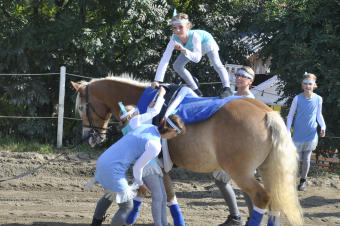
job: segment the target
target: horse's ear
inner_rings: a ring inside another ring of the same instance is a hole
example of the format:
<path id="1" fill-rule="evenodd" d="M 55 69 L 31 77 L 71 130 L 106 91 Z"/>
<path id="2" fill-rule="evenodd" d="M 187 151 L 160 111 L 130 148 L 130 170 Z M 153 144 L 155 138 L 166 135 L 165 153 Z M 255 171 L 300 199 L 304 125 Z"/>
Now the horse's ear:
<path id="1" fill-rule="evenodd" d="M 72 86 L 74 87 L 76 91 L 78 91 L 81 85 L 75 82 L 71 81 Z"/>

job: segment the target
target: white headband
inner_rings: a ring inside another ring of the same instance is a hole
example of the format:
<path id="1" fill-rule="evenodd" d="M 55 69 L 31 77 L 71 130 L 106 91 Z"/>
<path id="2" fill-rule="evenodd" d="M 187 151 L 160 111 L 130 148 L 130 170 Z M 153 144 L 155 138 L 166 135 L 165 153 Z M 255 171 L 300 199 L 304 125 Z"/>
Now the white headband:
<path id="1" fill-rule="evenodd" d="M 303 83 L 308 84 L 313 84 L 316 82 L 314 80 L 306 79 L 308 80 L 303 80 Z"/>
<path id="2" fill-rule="evenodd" d="M 237 73 L 241 74 L 251 79 L 253 79 L 253 76 L 249 73 L 244 70 L 240 69 L 242 70 L 238 70 Z"/>
<path id="3" fill-rule="evenodd" d="M 125 107 L 122 102 L 119 102 L 118 104 L 123 114 L 120 118 L 121 120 L 125 118 L 129 115 L 135 113 L 138 109 L 139 108 L 135 108 L 131 110 L 128 112 L 127 112 Z"/>
<path id="4" fill-rule="evenodd" d="M 166 120 L 170 125 L 170 126 L 176 130 L 179 134 L 182 132 L 171 120 L 170 118 L 166 118 Z"/>
<path id="5" fill-rule="evenodd" d="M 172 24 L 180 24 L 189 22 L 189 20 L 187 19 L 182 19 L 184 20 L 180 20 L 172 21 Z"/>
<path id="6" fill-rule="evenodd" d="M 131 114 L 134 114 L 138 109 L 139 108 L 135 108 L 131 110 L 130 111 L 123 114 L 120 118 L 121 120 L 125 118 Z"/>

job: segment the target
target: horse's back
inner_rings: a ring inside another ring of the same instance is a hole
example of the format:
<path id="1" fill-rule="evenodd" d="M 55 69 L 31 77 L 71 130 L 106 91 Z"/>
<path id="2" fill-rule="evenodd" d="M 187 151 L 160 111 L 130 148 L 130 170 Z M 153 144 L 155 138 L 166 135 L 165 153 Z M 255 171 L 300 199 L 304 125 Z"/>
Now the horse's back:
<path id="1" fill-rule="evenodd" d="M 207 120 L 187 125 L 187 133 L 182 136 L 180 136 L 169 142 L 169 146 L 171 157 L 176 165 L 197 172 L 211 172 L 220 169 L 220 165 L 228 165 L 232 166 L 235 163 L 241 164 L 245 161 L 254 162 L 250 167 L 255 169 L 262 160 L 263 162 L 269 151 L 268 135 L 265 124 L 265 114 L 272 110 L 266 105 L 259 101 L 247 98 L 241 98 L 243 99 L 233 100 L 223 106 L 212 116 Z"/>
<path id="2" fill-rule="evenodd" d="M 266 113 L 272 111 L 272 109 L 260 101 L 248 98 L 244 98 L 235 100 L 228 103 L 216 114 L 216 128 L 219 139 L 215 139 L 219 144 L 218 149 L 216 149 L 218 161 L 222 165 L 244 166 L 244 163 L 247 163 L 247 167 L 255 169 L 264 161 L 270 150 L 271 143 L 265 121 Z"/>

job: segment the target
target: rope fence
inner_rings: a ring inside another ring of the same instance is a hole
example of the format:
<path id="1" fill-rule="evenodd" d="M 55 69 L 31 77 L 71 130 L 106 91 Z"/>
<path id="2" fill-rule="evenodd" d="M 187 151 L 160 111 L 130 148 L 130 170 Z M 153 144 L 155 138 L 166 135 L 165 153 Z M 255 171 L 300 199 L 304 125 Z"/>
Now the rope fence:
<path id="1" fill-rule="evenodd" d="M 46 75 L 58 75 L 61 73 L 36 73 L 34 74 L 0 74 L 0 76 L 31 76 Z"/>
<path id="2" fill-rule="evenodd" d="M 0 115 L 0 118 L 17 119 L 58 119 L 58 117 L 56 116 L 50 116 L 52 117 L 46 116 L 8 116 Z M 80 118 L 64 117 L 63 118 L 63 119 L 74 120 L 83 120 Z"/>

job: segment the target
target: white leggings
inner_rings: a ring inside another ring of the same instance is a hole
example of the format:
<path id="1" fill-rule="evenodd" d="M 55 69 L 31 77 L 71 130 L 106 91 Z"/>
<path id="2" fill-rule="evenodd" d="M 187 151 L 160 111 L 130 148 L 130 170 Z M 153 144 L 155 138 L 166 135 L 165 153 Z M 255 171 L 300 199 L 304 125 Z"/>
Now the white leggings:
<path id="1" fill-rule="evenodd" d="M 299 155 L 301 167 L 301 173 L 300 177 L 303 179 L 306 179 L 309 171 L 310 165 L 310 161 L 312 153 L 312 150 L 302 150 L 304 151 L 299 151 Z"/>
<path id="2" fill-rule="evenodd" d="M 174 69 L 180 76 L 189 86 L 191 88 L 194 90 L 198 89 L 198 88 L 192 77 L 191 73 L 185 68 L 185 65 L 190 61 L 182 52 L 177 58 L 174 63 L 173 67 Z M 209 59 L 212 63 L 215 70 L 218 74 L 222 83 L 223 87 L 229 87 L 230 83 L 228 73 L 226 69 L 222 63 L 219 56 L 218 50 L 213 50 L 209 52 L 208 51 L 207 55 Z"/>

